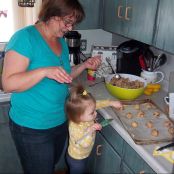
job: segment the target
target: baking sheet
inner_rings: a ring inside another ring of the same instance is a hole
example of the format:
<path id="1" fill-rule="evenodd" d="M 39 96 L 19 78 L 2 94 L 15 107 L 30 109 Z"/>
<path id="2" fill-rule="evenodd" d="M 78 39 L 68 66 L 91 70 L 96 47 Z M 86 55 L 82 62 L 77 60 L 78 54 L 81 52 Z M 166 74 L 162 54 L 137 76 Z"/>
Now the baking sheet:
<path id="1" fill-rule="evenodd" d="M 157 106 L 152 100 L 146 99 L 144 100 L 140 100 L 130 101 L 132 102 L 126 101 L 122 102 L 124 106 L 124 110 L 117 110 L 113 108 L 112 108 L 123 125 L 123 126 L 127 131 L 130 135 L 136 144 L 148 144 L 165 142 L 169 142 L 173 140 L 174 136 L 174 134 L 169 133 L 168 129 L 174 129 L 174 125 L 173 123 L 163 111 L 159 108 Z M 152 130 L 156 128 L 158 135 L 156 136 L 152 136 Z M 152 128 L 147 127 L 146 123 L 150 121 L 152 124 Z M 137 127 L 132 127 L 132 122 L 136 123 Z M 132 118 L 128 118 L 128 113 L 130 113 Z M 166 126 L 165 122 L 170 122 L 170 124 Z M 140 112 L 144 112 L 143 113 L 140 117 L 139 114 Z M 154 116 L 155 113 L 160 115 L 158 116 Z"/>

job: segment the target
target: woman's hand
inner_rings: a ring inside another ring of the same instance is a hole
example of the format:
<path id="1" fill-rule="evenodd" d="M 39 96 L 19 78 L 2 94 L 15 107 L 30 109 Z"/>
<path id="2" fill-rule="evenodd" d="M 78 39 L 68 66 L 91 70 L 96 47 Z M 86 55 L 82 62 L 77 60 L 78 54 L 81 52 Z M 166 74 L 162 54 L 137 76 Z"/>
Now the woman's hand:
<path id="1" fill-rule="evenodd" d="M 95 70 L 100 66 L 101 62 L 101 56 L 94 56 L 96 57 L 92 57 L 86 60 L 84 63 L 86 69 L 90 69 Z"/>
<path id="2" fill-rule="evenodd" d="M 47 69 L 46 67 L 46 72 L 45 76 L 48 78 L 55 80 L 60 83 L 71 83 L 72 81 L 72 77 L 61 67 L 48 67 Z"/>

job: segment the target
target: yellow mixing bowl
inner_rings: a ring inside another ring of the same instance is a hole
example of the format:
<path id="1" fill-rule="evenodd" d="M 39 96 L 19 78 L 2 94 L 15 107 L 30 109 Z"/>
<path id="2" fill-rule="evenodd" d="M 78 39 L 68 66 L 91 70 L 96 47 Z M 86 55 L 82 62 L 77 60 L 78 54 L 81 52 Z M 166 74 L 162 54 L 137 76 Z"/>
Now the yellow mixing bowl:
<path id="1" fill-rule="evenodd" d="M 105 81 L 106 87 L 110 94 L 115 97 L 122 100 L 133 100 L 137 98 L 142 95 L 147 84 L 145 80 L 141 77 L 129 74 L 119 74 L 122 76 L 120 77 L 129 78 L 131 82 L 132 81 L 138 80 L 142 82 L 144 82 L 144 87 L 135 89 L 131 89 L 123 88 L 115 86 L 114 87 L 111 83 L 110 85 L 110 81 L 114 75 L 115 74 L 112 74 L 105 77 Z"/>

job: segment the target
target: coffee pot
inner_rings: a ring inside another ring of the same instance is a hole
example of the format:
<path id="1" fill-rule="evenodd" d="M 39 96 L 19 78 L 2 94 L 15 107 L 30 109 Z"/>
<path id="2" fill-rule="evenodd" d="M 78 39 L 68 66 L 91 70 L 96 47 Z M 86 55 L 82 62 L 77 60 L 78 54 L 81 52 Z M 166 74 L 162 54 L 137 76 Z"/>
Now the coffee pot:
<path id="1" fill-rule="evenodd" d="M 69 50 L 69 58 L 71 66 L 72 66 L 76 65 L 80 63 L 80 56 L 81 52 L 80 50 L 81 38 L 81 34 L 77 31 L 71 31 L 67 32 L 64 36 L 65 40 L 67 43 Z"/>

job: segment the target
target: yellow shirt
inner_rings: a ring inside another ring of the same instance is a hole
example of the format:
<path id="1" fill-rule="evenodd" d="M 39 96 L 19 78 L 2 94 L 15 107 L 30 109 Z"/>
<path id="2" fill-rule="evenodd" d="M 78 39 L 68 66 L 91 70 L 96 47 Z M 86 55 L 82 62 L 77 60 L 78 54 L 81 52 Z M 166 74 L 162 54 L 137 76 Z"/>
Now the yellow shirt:
<path id="1" fill-rule="evenodd" d="M 69 142 L 68 153 L 72 158 L 77 159 L 83 159 L 89 156 L 90 153 L 93 147 L 95 140 L 96 132 L 90 133 L 87 131 L 89 127 L 91 127 L 94 123 L 94 121 L 86 122 L 75 123 L 71 121 L 69 121 Z M 100 100 L 102 101 L 97 101 L 96 109 L 97 109 L 109 106 L 109 100 Z"/>

